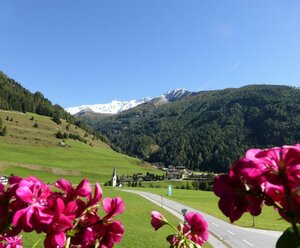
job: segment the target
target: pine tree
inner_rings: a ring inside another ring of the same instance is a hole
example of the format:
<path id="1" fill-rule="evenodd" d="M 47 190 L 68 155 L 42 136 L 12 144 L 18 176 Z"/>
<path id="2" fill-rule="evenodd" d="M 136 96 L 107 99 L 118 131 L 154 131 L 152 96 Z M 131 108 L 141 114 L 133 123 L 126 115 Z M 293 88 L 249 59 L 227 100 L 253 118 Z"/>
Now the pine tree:
<path id="1" fill-rule="evenodd" d="M 59 125 L 60 123 L 61 125 L 61 121 L 58 114 L 55 114 L 52 119 L 53 121 Z"/>
<path id="2" fill-rule="evenodd" d="M 7 128 L 8 127 L 4 126 L 0 133 L 2 137 L 3 136 L 6 136 L 7 132 Z"/>
<path id="3" fill-rule="evenodd" d="M 55 134 L 56 138 L 61 139 L 63 139 L 64 138 L 63 134 L 59 131 Z"/>

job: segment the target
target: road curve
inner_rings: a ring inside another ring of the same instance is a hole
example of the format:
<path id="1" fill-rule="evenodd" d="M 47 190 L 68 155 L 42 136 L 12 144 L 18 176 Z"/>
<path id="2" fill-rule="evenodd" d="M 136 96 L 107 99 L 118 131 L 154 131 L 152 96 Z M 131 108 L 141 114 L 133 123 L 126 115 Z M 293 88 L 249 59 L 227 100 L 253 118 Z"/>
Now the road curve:
<path id="1" fill-rule="evenodd" d="M 214 247 L 251 248 L 255 247 L 260 248 L 275 248 L 277 240 L 282 233 L 277 231 L 271 231 L 255 229 L 244 228 L 233 225 L 207 214 L 182 204 L 155 194 L 140 191 L 130 190 L 122 190 L 129 192 L 137 194 L 153 202 L 154 203 L 163 207 L 170 212 L 178 217 L 181 216 L 181 209 L 186 209 L 189 211 L 197 212 L 201 213 L 209 225 L 209 231 L 212 235 L 209 241 Z"/>

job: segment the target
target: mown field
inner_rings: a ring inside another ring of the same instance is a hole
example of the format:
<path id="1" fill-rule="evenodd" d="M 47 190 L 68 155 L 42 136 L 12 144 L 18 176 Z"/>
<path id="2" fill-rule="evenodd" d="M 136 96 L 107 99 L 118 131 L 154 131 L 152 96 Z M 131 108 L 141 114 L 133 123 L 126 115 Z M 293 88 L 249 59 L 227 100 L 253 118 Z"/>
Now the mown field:
<path id="1" fill-rule="evenodd" d="M 188 183 L 191 188 L 193 180 L 174 180 L 172 181 L 163 181 L 147 182 L 148 181 L 142 182 L 142 184 L 143 186 L 149 188 L 168 188 L 169 184 L 170 186 L 171 184 L 172 188 L 181 188 L 182 186 L 186 186 Z"/>
<path id="2" fill-rule="evenodd" d="M 162 196 L 182 203 L 216 217 L 225 221 L 229 222 L 229 219 L 219 210 L 218 205 L 218 197 L 212 192 L 204 191 L 173 189 L 172 196 L 167 196 L 168 190 L 165 188 L 130 188 L 144 191 L 157 194 Z M 254 218 L 254 224 L 255 228 L 264 229 L 284 231 L 289 225 L 286 221 L 282 219 L 276 211 L 271 207 L 265 206 L 261 214 Z M 253 219 L 251 215 L 247 213 L 248 214 L 244 214 L 242 218 L 233 224 L 245 227 L 253 227 Z"/>
<path id="3" fill-rule="evenodd" d="M 51 183 L 62 177 L 69 179 L 75 184 L 79 182 L 83 177 L 87 177 L 91 182 L 99 182 L 103 183 L 109 181 L 114 167 L 116 165 L 118 175 L 125 174 L 144 173 L 148 172 L 157 174 L 161 174 L 162 172 L 139 160 L 113 151 L 108 145 L 90 135 L 73 125 L 67 126 L 68 124 L 63 120 L 59 126 L 48 117 L 38 115 L 30 113 L 24 113 L 9 111 L 0 111 L 0 116 L 4 125 L 8 127 L 6 136 L 0 136 L 0 175 L 17 175 L 24 177 L 31 175 L 38 177 L 47 183 Z M 165 237 L 173 231 L 165 227 L 156 233 L 150 224 L 151 219 L 150 215 L 152 210 L 160 210 L 172 223 L 177 224 L 179 220 L 159 207 L 139 196 L 132 194 L 115 190 L 111 188 L 103 187 L 105 197 L 114 197 L 118 195 L 122 197 L 126 205 L 126 211 L 116 219 L 121 220 L 125 228 L 125 232 L 122 242 L 116 247 L 125 247 L 129 248 L 138 247 L 169 247 Z M 43 242 L 44 236 L 36 233 L 23 233 L 23 247 L 43 247 Z M 64 140 L 65 146 L 59 145 L 60 140 L 54 136 L 58 131 L 72 133 L 78 135 L 87 141 L 86 143 L 69 139 Z M 211 247 L 207 245 L 204 247 Z"/>
<path id="4" fill-rule="evenodd" d="M 13 174 L 25 177 L 29 175 L 34 175 L 50 183 L 62 177 L 69 179 L 76 183 L 80 181 L 83 177 L 87 177 L 92 182 L 99 182 L 103 183 L 109 181 L 114 167 L 116 165 L 118 175 L 124 174 L 143 173 L 149 172 L 159 174 L 163 173 L 138 159 L 134 158 L 115 152 L 106 144 L 73 125 L 70 125 L 67 129 L 67 123 L 63 120 L 59 126 L 48 117 L 38 115 L 30 113 L 24 113 L 8 111 L 0 111 L 0 116 L 2 119 L 3 125 L 7 126 L 7 133 L 5 137 L 0 136 L 0 174 L 7 175 Z M 59 145 L 60 140 L 54 136 L 59 131 L 73 133 L 88 141 L 85 143 L 71 139 L 64 140 L 66 146 Z M 33 127 L 35 123 L 39 124 L 37 128 Z"/>
<path id="5" fill-rule="evenodd" d="M 159 211 L 171 222 L 175 225 L 179 223 L 178 219 L 163 209 L 156 205 L 137 195 L 124 192 L 105 187 L 102 187 L 104 191 L 104 197 L 110 197 L 121 196 L 124 201 L 126 205 L 126 209 L 124 213 L 115 218 L 122 222 L 125 229 L 125 233 L 121 242 L 121 243 L 115 247 L 126 248 L 165 248 L 169 247 L 168 243 L 165 239 L 167 235 L 173 233 L 172 229 L 166 226 L 162 227 L 160 230 L 156 231 L 152 228 L 150 223 L 151 219 L 150 215 L 151 211 L 155 210 Z M 41 238 L 41 240 L 36 247 L 43 247 L 43 239 L 39 234 L 25 234 L 23 239 L 24 247 L 31 247 L 35 242 Z M 211 247 L 207 242 L 203 247 L 207 248 Z"/>

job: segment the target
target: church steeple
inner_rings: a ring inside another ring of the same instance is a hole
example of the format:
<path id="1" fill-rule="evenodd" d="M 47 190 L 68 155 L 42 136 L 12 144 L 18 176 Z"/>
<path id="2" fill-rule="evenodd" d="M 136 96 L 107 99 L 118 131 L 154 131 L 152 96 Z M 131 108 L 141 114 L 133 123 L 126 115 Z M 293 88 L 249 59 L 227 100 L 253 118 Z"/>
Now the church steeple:
<path id="1" fill-rule="evenodd" d="M 114 167 L 114 168 L 111 180 L 111 186 L 113 187 L 117 186 L 117 180 L 116 167 Z"/>

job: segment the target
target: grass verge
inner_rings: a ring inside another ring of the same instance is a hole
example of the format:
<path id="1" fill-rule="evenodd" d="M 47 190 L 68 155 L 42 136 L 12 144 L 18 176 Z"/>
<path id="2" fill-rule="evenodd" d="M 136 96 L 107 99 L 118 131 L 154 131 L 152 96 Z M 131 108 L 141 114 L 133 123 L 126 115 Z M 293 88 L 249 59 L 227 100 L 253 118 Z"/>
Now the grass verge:
<path id="1" fill-rule="evenodd" d="M 169 247 L 169 243 L 166 240 L 167 235 L 173 233 L 173 230 L 167 226 L 163 227 L 155 232 L 150 223 L 151 219 L 151 211 L 155 210 L 159 211 L 171 222 L 175 225 L 179 223 L 178 219 L 165 210 L 143 198 L 137 195 L 112 189 L 110 188 L 103 187 L 104 193 L 104 197 L 112 197 L 121 196 L 127 206 L 124 213 L 116 217 L 116 219 L 120 220 L 124 226 L 125 230 L 125 233 L 120 244 L 115 246 L 122 248 L 165 248 Z M 39 239 L 41 239 L 36 247 L 43 247 L 44 236 L 41 236 L 35 233 L 24 234 L 23 243 L 25 247 L 32 247 L 35 242 Z M 212 247 L 208 242 L 202 247 L 207 248 Z"/>
<path id="2" fill-rule="evenodd" d="M 218 206 L 218 202 L 219 198 L 215 196 L 213 192 L 203 191 L 189 190 L 173 189 L 172 196 L 167 196 L 168 189 L 162 188 L 130 188 L 157 194 L 181 203 L 199 210 L 223 220 L 229 223 L 229 219 L 219 210 Z M 279 215 L 272 207 L 264 206 L 260 215 L 254 218 L 254 227 L 259 229 L 274 230 L 282 231 L 289 227 L 289 224 L 279 216 Z M 244 227 L 253 227 L 253 218 L 248 212 L 242 216 L 240 220 L 236 221 L 234 224 Z"/>

